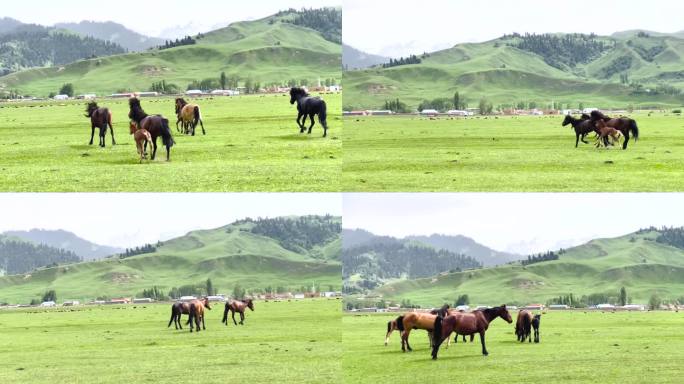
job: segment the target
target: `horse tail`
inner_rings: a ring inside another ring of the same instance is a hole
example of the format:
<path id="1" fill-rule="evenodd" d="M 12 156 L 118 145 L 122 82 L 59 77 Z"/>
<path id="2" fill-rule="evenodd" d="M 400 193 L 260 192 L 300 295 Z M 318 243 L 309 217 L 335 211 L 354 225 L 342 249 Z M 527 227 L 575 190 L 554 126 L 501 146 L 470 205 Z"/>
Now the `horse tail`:
<path id="1" fill-rule="evenodd" d="M 521 341 L 524 341 L 524 338 L 530 334 L 531 330 L 531 324 L 530 315 L 527 315 L 523 317 L 523 340 Z"/>
<path id="2" fill-rule="evenodd" d="M 440 341 L 441 341 L 442 337 L 443 320 L 444 318 L 440 315 L 438 315 L 435 320 L 433 334 L 433 346 L 437 346 Z"/>
<path id="3" fill-rule="evenodd" d="M 392 321 L 388 321 L 387 326 L 387 333 L 389 334 L 391 332 L 392 328 Z"/>
<path id="4" fill-rule="evenodd" d="M 398 330 L 402 332 L 404 331 L 404 326 L 403 321 L 404 317 L 403 315 L 398 317 L 397 317 L 396 321 L 397 327 Z"/>
<path id="5" fill-rule="evenodd" d="M 173 146 L 174 145 L 174 141 L 172 137 L 170 128 L 169 127 L 169 120 L 164 118 L 162 118 L 162 127 L 161 132 L 162 138 L 164 145 L 168 147 L 169 148 Z"/>
<path id="6" fill-rule="evenodd" d="M 172 305 L 171 318 L 167 326 L 167 329 L 172 324 L 174 320 L 176 315 L 174 307 Z"/>
<path id="7" fill-rule="evenodd" d="M 322 100 L 321 103 L 321 109 L 319 115 L 319 120 L 321 124 L 326 129 L 328 128 L 327 123 L 327 106 L 324 100 Z"/>
<path id="8" fill-rule="evenodd" d="M 629 127 L 629 128 L 633 136 L 635 141 L 637 141 L 639 137 L 639 132 L 637 124 L 635 120 L 631 119 L 630 118 Z"/>
<path id="9" fill-rule="evenodd" d="M 194 106 L 193 112 L 194 118 L 193 125 L 197 125 L 201 119 L 200 111 L 199 106 Z"/>
<path id="10" fill-rule="evenodd" d="M 113 117 L 112 118 L 112 113 L 111 111 L 107 109 L 107 122 L 111 130 L 112 129 L 113 129 L 112 123 Z"/>

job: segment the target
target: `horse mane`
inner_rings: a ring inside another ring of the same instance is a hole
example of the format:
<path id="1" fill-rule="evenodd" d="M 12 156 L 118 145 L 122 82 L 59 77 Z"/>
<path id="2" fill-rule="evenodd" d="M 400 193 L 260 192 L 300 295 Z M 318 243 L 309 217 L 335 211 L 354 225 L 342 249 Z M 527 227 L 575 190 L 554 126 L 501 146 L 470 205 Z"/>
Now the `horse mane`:
<path id="1" fill-rule="evenodd" d="M 96 101 L 92 101 L 88 103 L 86 107 L 87 117 L 91 117 L 94 111 L 95 111 L 99 108 Z"/>
<path id="2" fill-rule="evenodd" d="M 300 87 L 293 87 L 292 89 L 291 87 L 290 94 L 292 96 L 298 95 L 305 96 L 309 96 L 309 93 L 304 89 Z"/>
<path id="3" fill-rule="evenodd" d="M 139 98 L 130 98 L 129 103 L 130 109 L 129 118 L 139 123 L 148 116 L 142 108 L 140 102 Z"/>
<path id="4" fill-rule="evenodd" d="M 582 114 L 580 119 L 583 120 L 587 120 L 591 119 L 591 116 L 585 113 Z"/>
<path id="5" fill-rule="evenodd" d="M 608 117 L 601 112 L 597 110 L 595 110 L 591 112 L 591 119 L 594 120 L 602 120 L 606 121 L 611 119 L 612 118 Z"/>

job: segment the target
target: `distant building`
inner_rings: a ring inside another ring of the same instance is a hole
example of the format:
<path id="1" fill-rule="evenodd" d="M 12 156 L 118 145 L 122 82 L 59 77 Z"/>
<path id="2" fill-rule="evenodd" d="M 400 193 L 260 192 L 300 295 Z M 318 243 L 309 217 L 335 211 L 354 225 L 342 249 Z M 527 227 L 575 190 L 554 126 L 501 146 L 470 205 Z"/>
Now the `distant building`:
<path id="1" fill-rule="evenodd" d="M 555 305 L 549 305 L 549 307 L 548 308 L 552 310 L 566 310 L 571 308 L 567 305 L 553 304 Z"/>
<path id="2" fill-rule="evenodd" d="M 439 113 L 437 110 L 433 109 L 425 109 L 420 112 L 421 115 L 431 116 L 435 116 L 439 114 Z"/>
<path id="3" fill-rule="evenodd" d="M 456 307 L 456 310 L 464 312 L 468 312 L 470 311 L 470 307 L 467 305 L 460 305 Z"/>
<path id="4" fill-rule="evenodd" d="M 462 117 L 472 116 L 472 113 L 468 111 L 464 110 L 449 110 L 448 112 L 447 110 L 447 115 L 452 116 L 464 116 Z"/>
<path id="5" fill-rule="evenodd" d="M 341 88 L 339 85 L 332 85 L 327 87 L 326 86 L 326 90 L 330 92 L 340 92 Z"/>
<path id="6" fill-rule="evenodd" d="M 203 94 L 204 93 L 200 90 L 189 90 L 184 93 L 188 96 L 202 96 Z"/>
<path id="7" fill-rule="evenodd" d="M 527 306 L 523 307 L 523 309 L 530 310 L 544 310 L 545 306 L 542 304 L 528 304 Z"/>
<path id="8" fill-rule="evenodd" d="M 63 306 L 75 306 L 80 305 L 80 302 L 77 300 L 71 300 L 69 301 L 65 301 L 63 304 Z"/>
<path id="9" fill-rule="evenodd" d="M 615 309 L 615 306 L 611 304 L 600 304 L 596 306 L 597 309 L 602 310 L 610 310 Z"/>
<path id="10" fill-rule="evenodd" d="M 368 115 L 368 112 L 366 111 L 344 111 L 343 114 L 345 116 L 364 116 Z"/>
<path id="11" fill-rule="evenodd" d="M 301 293 L 296 293 L 298 294 L 294 294 L 294 299 L 303 299 L 305 298 L 305 294 Z"/>
<path id="12" fill-rule="evenodd" d="M 214 96 L 235 96 L 239 94 L 238 92 L 231 90 L 212 90 L 210 94 Z"/>
<path id="13" fill-rule="evenodd" d="M 136 96 L 132 93 L 114 93 L 116 94 L 111 94 L 110 97 L 115 98 L 130 98 Z"/>
<path id="14" fill-rule="evenodd" d="M 582 111 L 583 114 L 591 114 L 591 112 L 596 111 L 598 111 L 598 108 L 588 107 L 590 108 L 584 108 Z"/>
<path id="15" fill-rule="evenodd" d="M 154 300 L 150 298 L 134 298 L 133 301 L 133 303 L 139 304 L 146 303 L 152 303 Z"/>
<path id="16" fill-rule="evenodd" d="M 183 296 L 177 301 L 185 302 L 192 301 L 198 299 L 194 296 Z"/>
<path id="17" fill-rule="evenodd" d="M 57 304 L 53 301 L 45 301 L 40 304 L 40 307 L 55 307 L 56 305 Z"/>
<path id="18" fill-rule="evenodd" d="M 222 295 L 213 295 L 207 297 L 210 302 L 225 302 L 226 300 L 226 298 Z"/>
<path id="19" fill-rule="evenodd" d="M 391 115 L 394 113 L 390 110 L 370 110 L 365 112 L 367 112 L 367 114 L 375 116 Z"/>
<path id="20" fill-rule="evenodd" d="M 67 95 L 62 94 L 54 96 L 53 100 L 68 100 L 69 98 L 69 96 Z"/>
<path id="21" fill-rule="evenodd" d="M 79 95 L 75 98 L 80 99 L 91 100 L 96 98 L 96 94 L 81 94 L 83 95 Z"/>
<path id="22" fill-rule="evenodd" d="M 645 305 L 637 304 L 628 304 L 624 306 L 623 305 L 622 309 L 630 311 L 645 311 L 647 307 Z"/>
<path id="23" fill-rule="evenodd" d="M 159 96 L 159 92 L 155 92 L 149 91 L 150 92 L 145 91 L 147 92 L 138 92 L 136 93 L 138 97 L 155 97 Z"/>

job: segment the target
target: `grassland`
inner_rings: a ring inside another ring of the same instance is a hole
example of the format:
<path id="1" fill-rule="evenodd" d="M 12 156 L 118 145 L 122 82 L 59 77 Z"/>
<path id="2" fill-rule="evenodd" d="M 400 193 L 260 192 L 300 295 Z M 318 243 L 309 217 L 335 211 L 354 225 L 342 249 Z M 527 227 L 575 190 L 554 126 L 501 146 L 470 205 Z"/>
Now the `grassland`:
<path id="1" fill-rule="evenodd" d="M 95 261 L 39 269 L 28 274 L 0 277 L 0 302 L 28 304 L 33 298 L 39 298 L 47 289 L 55 289 L 60 300 L 77 299 L 84 301 L 102 297 L 139 297 L 142 291 L 156 286 L 167 293 L 171 288 L 186 285 L 201 284 L 211 277 L 214 287 L 221 293 L 230 294 L 236 284 L 248 290 L 282 286 L 294 290 L 317 283 L 326 291 L 331 285 L 336 291 L 341 287 L 341 265 L 339 261 L 340 239 L 336 239 L 308 251 L 294 252 L 286 249 L 273 239 L 251 233 L 246 230 L 250 224 L 234 224 L 211 230 L 193 231 L 184 236 L 164 242 L 155 252 L 121 259 L 116 257 Z"/>
<path id="2" fill-rule="evenodd" d="M 296 110 L 289 102 L 289 97 L 277 95 L 210 98 L 195 100 L 201 107 L 207 135 L 191 137 L 177 134 L 173 128 L 176 144 L 172 149 L 170 162 L 166 162 L 160 139 L 157 161 L 138 164 L 135 144 L 128 131 L 128 100 L 101 100 L 100 105 L 109 107 L 113 112 L 115 136 L 118 144 L 112 147 L 109 135 L 106 149 L 88 145 L 90 138 L 90 122 L 84 115 L 84 103 L 2 104 L 0 110 L 0 190 L 17 192 L 134 191 L 163 192 L 210 191 L 339 191 L 341 166 L 341 94 L 322 95 L 328 104 L 329 138 L 322 138 L 322 129 L 315 127 L 312 135 L 300 135 L 295 122 Z M 143 108 L 150 114 L 163 114 L 175 125 L 174 100 L 166 98 L 142 100 Z"/>
<path id="3" fill-rule="evenodd" d="M 435 120 L 417 117 L 361 117 L 345 118 L 344 153 L 342 188 L 346 191 L 536 191 L 543 192 L 566 191 L 622 191 L 681 191 L 684 187 L 684 117 L 665 113 L 633 114 L 639 125 L 640 137 L 638 141 L 630 141 L 628 150 L 599 150 L 588 144 L 581 144 L 576 150 L 574 131 L 568 127 L 561 127 L 562 117 L 485 117 L 462 119 L 439 118 Z"/>
<path id="4" fill-rule="evenodd" d="M 677 383 L 681 381 L 679 363 L 684 356 L 684 336 L 680 331 L 684 317 L 681 313 L 665 312 L 632 313 L 568 312 L 549 312 L 542 315 L 540 331 L 541 344 L 517 343 L 512 326 L 497 318 L 491 325 L 487 333 L 488 357 L 482 357 L 480 342 L 453 345 L 448 349 L 441 348 L 438 361 L 431 360 L 427 337 L 424 331 L 414 331 L 411 335 L 413 353 L 401 353 L 398 333 L 394 333 L 388 347 L 383 346 L 386 323 L 397 315 L 343 315 L 343 338 L 344 352 L 342 367 L 347 383 L 389 383 L 442 382 L 470 383 L 525 382 L 530 383 L 553 382 L 576 383 Z"/>
<path id="5" fill-rule="evenodd" d="M 254 312 L 246 312 L 245 326 L 225 326 L 219 322 L 224 308 L 218 303 L 207 314 L 207 331 L 192 333 L 166 328 L 170 316 L 169 305 L 139 305 L 104 307 L 89 307 L 70 310 L 0 310 L 0 322 L 3 330 L 0 334 L 0 378 L 3 382 L 60 383 L 177 383 L 191 380 L 206 383 L 224 383 L 238 380 L 253 383 L 291 382 L 308 383 L 340 382 L 342 349 L 340 328 L 341 320 L 340 305 L 338 300 L 309 300 L 293 302 L 256 302 Z"/>
<path id="6" fill-rule="evenodd" d="M 524 305 L 534 302 L 546 303 L 550 299 L 571 294 L 578 298 L 584 295 L 605 294 L 614 297 L 616 302 L 620 288 L 625 286 L 631 302 L 646 304 L 653 293 L 669 302 L 677 301 L 684 293 L 684 253 L 681 249 L 655 242 L 656 232 L 639 233 L 615 238 L 594 240 L 586 244 L 568 249 L 556 260 L 537 263 L 525 266 L 517 263 L 490 268 L 445 274 L 425 279 L 406 280 L 382 286 L 374 291 L 386 299 L 396 303 L 404 299 L 428 307 L 454 302 L 459 295 L 467 294 L 472 303 L 494 305 L 504 303 Z"/>

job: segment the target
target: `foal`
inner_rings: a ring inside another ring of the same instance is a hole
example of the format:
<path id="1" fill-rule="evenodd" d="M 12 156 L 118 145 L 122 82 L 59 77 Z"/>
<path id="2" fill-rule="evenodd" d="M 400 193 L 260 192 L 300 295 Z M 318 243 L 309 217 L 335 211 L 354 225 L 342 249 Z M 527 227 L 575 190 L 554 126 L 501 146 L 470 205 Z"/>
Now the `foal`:
<path id="1" fill-rule="evenodd" d="M 624 137 L 620 131 L 615 128 L 611 127 L 606 124 L 604 120 L 596 120 L 596 126 L 598 133 L 596 144 L 597 149 L 602 145 L 607 148 L 608 139 L 611 138 L 611 145 L 619 144 Z"/>
<path id="2" fill-rule="evenodd" d="M 148 143 L 152 149 L 152 138 L 150 133 L 145 129 L 138 129 L 136 122 L 130 122 L 130 134 L 134 135 L 134 139 L 136 143 L 137 149 L 140 156 L 140 164 L 146 158 L 145 149 Z"/>

